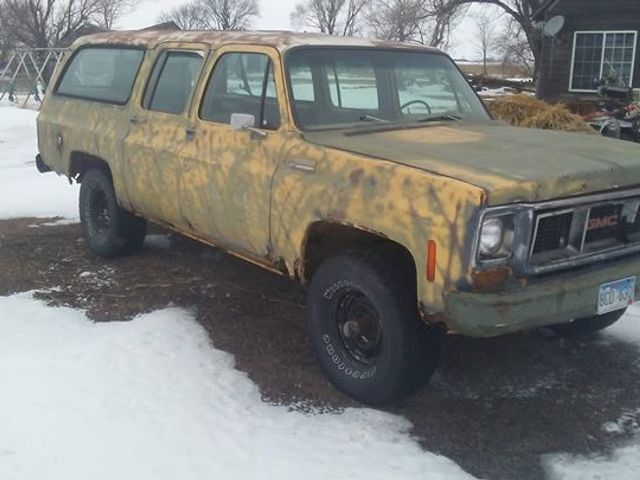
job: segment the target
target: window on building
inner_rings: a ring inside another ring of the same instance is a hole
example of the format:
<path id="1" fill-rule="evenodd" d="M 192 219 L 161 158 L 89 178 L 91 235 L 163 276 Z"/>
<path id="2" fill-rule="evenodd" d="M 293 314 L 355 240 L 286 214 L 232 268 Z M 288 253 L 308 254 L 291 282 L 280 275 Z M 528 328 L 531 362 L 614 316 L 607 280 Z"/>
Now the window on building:
<path id="1" fill-rule="evenodd" d="M 60 95 L 121 105 L 126 104 L 129 100 L 138 71 L 144 55 L 144 51 L 139 49 L 96 47 L 86 47 L 77 51 L 68 64 L 62 77 L 56 89 L 56 94 Z"/>
<path id="2" fill-rule="evenodd" d="M 573 61 L 571 72 L 571 81 L 570 90 L 575 91 L 595 91 L 603 84 L 628 87 L 632 87 L 637 37 L 637 32 L 613 32 L 576 32 L 574 40 Z"/>

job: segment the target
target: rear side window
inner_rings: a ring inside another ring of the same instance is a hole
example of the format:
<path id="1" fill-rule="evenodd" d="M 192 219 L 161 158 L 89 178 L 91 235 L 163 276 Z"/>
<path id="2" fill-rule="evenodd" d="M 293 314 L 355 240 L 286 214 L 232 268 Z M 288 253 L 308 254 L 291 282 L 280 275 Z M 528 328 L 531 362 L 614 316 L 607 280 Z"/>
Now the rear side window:
<path id="1" fill-rule="evenodd" d="M 144 55 L 144 51 L 139 49 L 125 48 L 108 48 L 90 47 L 79 50 L 72 58 L 57 86 L 56 93 L 60 95 L 121 105 L 126 104 L 130 98 L 134 83 Z"/>
<path id="2" fill-rule="evenodd" d="M 198 80 L 205 54 L 198 52 L 183 52 L 166 52 L 161 55 L 154 68 L 145 94 L 144 107 L 150 110 L 173 114 L 180 114 L 184 112 L 192 92 Z"/>

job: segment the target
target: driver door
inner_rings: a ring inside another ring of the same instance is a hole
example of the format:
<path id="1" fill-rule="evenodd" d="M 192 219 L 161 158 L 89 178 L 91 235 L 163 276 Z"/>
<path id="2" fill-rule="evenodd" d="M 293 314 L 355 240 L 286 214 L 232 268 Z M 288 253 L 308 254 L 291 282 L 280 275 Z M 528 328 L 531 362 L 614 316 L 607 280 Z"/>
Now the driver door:
<path id="1" fill-rule="evenodd" d="M 183 156 L 181 200 L 182 210 L 190 229 L 196 236 L 207 239 L 250 257 L 264 261 L 270 254 L 270 228 L 269 215 L 271 199 L 271 182 L 279 164 L 283 161 L 285 139 L 287 135 L 282 128 L 288 115 L 280 100 L 284 94 L 283 80 L 280 73 L 278 53 L 272 48 L 245 45 L 236 47 L 230 46 L 218 50 L 206 82 L 201 85 L 198 97 L 202 100 L 192 119 L 194 136 Z M 242 118 L 245 128 L 232 124 L 232 119 Z"/>

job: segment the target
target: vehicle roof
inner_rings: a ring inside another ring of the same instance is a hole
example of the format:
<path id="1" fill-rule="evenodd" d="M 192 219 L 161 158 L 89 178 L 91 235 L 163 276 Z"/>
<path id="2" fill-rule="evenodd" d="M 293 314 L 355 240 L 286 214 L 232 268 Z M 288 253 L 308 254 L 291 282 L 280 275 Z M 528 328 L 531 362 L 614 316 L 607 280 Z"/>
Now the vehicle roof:
<path id="1" fill-rule="evenodd" d="M 440 54 L 439 50 L 416 43 L 405 43 L 363 38 L 335 36 L 317 33 L 298 33 L 283 31 L 120 31 L 102 33 L 85 36 L 74 43 L 74 47 L 92 44 L 123 44 L 139 46 L 151 49 L 163 43 L 172 42 L 186 42 L 203 43 L 218 46 L 226 44 L 255 44 L 273 47 L 282 52 L 297 46 L 330 46 L 420 49 Z"/>

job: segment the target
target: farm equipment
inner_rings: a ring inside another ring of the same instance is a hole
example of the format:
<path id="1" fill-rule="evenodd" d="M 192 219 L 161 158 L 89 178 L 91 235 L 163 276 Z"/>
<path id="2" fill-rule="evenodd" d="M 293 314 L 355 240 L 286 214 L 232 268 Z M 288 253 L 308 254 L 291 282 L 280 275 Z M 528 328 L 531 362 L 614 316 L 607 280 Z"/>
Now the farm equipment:
<path id="1" fill-rule="evenodd" d="M 584 117 L 587 122 L 604 136 L 630 141 L 640 142 L 640 103 L 634 98 L 633 89 L 621 87 L 601 86 L 598 91 L 598 95 L 603 99 L 598 104 L 598 110 L 589 114 Z"/>

